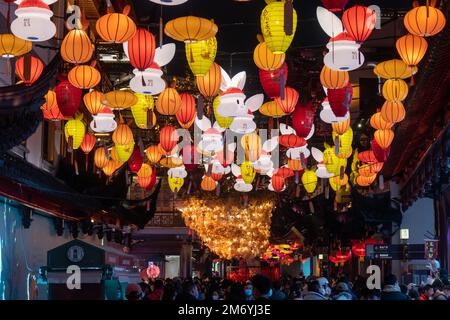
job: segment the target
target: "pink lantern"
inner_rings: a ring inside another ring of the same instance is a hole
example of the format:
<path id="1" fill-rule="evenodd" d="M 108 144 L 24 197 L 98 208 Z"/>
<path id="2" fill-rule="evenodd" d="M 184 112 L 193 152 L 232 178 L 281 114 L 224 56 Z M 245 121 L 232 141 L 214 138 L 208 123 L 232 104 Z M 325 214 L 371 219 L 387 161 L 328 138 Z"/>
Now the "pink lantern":
<path id="1" fill-rule="evenodd" d="M 151 279 L 155 279 L 156 278 L 160 275 L 160 271 L 159 267 L 152 262 L 149 262 L 147 269 L 146 269 L 148 277 Z"/>
<path id="2" fill-rule="evenodd" d="M 292 114 L 292 126 L 295 130 L 298 136 L 304 138 L 308 136 L 311 131 L 312 127 L 314 123 L 314 111 L 312 107 L 312 103 L 308 102 L 305 106 L 298 104 Z"/>
<path id="3" fill-rule="evenodd" d="M 128 161 L 128 165 L 130 169 L 131 172 L 136 173 L 138 172 L 142 165 L 144 160 L 139 147 L 137 146 L 135 146 L 132 154 Z"/>
<path id="4" fill-rule="evenodd" d="M 350 82 L 346 87 L 338 89 L 328 89 L 327 91 L 329 104 L 333 112 L 336 117 L 344 117 L 349 110 L 352 99 L 352 87 Z"/>
<path id="5" fill-rule="evenodd" d="M 272 99 L 279 97 L 286 84 L 288 73 L 287 63 L 283 63 L 283 64 L 280 68 L 276 70 L 267 71 L 259 69 L 259 73 L 260 81 L 266 95 Z"/>

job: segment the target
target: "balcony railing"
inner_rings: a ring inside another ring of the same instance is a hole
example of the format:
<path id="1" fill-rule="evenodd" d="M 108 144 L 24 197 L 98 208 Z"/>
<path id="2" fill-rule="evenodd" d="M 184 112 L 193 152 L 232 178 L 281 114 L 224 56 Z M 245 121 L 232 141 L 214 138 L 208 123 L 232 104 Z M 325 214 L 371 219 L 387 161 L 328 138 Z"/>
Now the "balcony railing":
<path id="1" fill-rule="evenodd" d="M 179 213 L 173 212 L 156 212 L 154 217 L 148 222 L 147 226 L 150 227 L 185 227 L 185 225 L 183 219 Z"/>

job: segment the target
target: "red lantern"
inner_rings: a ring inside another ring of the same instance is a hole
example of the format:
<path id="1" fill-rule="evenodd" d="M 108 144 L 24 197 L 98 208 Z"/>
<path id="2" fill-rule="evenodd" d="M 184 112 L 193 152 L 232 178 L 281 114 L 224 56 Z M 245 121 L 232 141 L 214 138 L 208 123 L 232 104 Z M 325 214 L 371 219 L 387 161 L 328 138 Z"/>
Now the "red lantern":
<path id="1" fill-rule="evenodd" d="M 78 110 L 80 103 L 82 95 L 82 90 L 72 85 L 67 79 L 64 79 L 56 86 L 55 91 L 59 107 L 61 112 L 64 117 L 69 118 L 73 117 Z"/>
<path id="2" fill-rule="evenodd" d="M 358 154 L 358 158 L 361 162 L 366 163 L 377 163 L 378 161 L 378 160 L 375 156 L 374 152 L 372 150 L 369 150 L 361 152 Z"/>
<path id="3" fill-rule="evenodd" d="M 327 94 L 328 92 L 328 100 L 331 108 L 333 112 L 336 117 L 344 117 L 349 110 L 352 98 L 352 87 L 349 82 L 346 87 L 338 89 L 328 89 Z"/>
<path id="4" fill-rule="evenodd" d="M 377 143 L 375 139 L 373 139 L 372 142 L 372 150 L 375 156 L 375 157 L 378 161 L 379 162 L 384 162 L 386 161 L 388 157 L 390 152 L 391 146 L 385 149 L 381 148 L 381 146 Z"/>
<path id="5" fill-rule="evenodd" d="M 29 54 L 24 55 L 26 56 L 21 57 L 16 61 L 15 66 L 15 71 L 18 77 L 28 86 L 33 84 L 40 76 L 43 70 L 44 66 L 43 62 L 38 58 Z"/>
<path id="6" fill-rule="evenodd" d="M 194 146 L 190 144 L 187 144 L 183 146 L 182 151 L 182 155 L 183 163 L 187 171 L 192 171 L 197 167 L 198 159 L 199 154 Z"/>
<path id="7" fill-rule="evenodd" d="M 350 36 L 357 42 L 361 43 L 365 41 L 371 34 L 375 26 L 376 22 L 376 12 L 370 8 L 360 5 L 356 5 L 344 11 L 342 19 L 343 24 L 345 29 Z"/>
<path id="8" fill-rule="evenodd" d="M 81 145 L 79 146 L 86 155 L 90 153 L 94 147 L 96 143 L 96 139 L 94 135 L 92 134 L 86 134 L 87 135 L 84 135 Z"/>
<path id="9" fill-rule="evenodd" d="M 275 101 L 282 111 L 283 113 L 288 114 L 292 113 L 294 110 L 298 102 L 299 98 L 299 93 L 294 89 L 290 87 L 286 87 L 284 91 L 284 99 L 280 97 L 275 98 Z"/>
<path id="10" fill-rule="evenodd" d="M 330 10 L 328 11 L 336 12 L 341 11 L 344 9 L 348 2 L 348 0 L 321 0 L 326 9 Z"/>
<path id="11" fill-rule="evenodd" d="M 219 181 L 223 176 L 223 174 L 217 173 L 211 173 L 210 177 L 215 181 Z"/>
<path id="12" fill-rule="evenodd" d="M 129 167 L 131 172 L 136 173 L 139 171 L 143 163 L 143 156 L 142 156 L 140 148 L 137 146 L 135 146 L 132 154 L 128 160 L 128 165 Z"/>
<path id="13" fill-rule="evenodd" d="M 259 75 L 260 79 L 263 89 L 267 96 L 273 99 L 280 96 L 280 92 L 285 88 L 288 72 L 287 64 L 283 62 L 283 64 L 279 69 L 275 70 L 268 71 L 259 69 Z"/>
<path id="14" fill-rule="evenodd" d="M 175 147 L 177 145 L 178 139 L 179 137 L 175 127 L 171 126 L 172 125 L 167 125 L 160 130 L 160 145 L 163 150 L 168 153 L 172 151 Z"/>
<path id="15" fill-rule="evenodd" d="M 360 258 L 360 260 L 363 260 L 366 254 L 365 242 L 357 242 L 355 243 L 354 243 L 352 247 L 352 251 L 354 255 Z"/>
<path id="16" fill-rule="evenodd" d="M 283 135 L 279 136 L 279 144 L 285 147 L 290 148 L 298 148 L 306 145 L 306 140 L 294 134 L 286 134 L 288 135 Z"/>
<path id="17" fill-rule="evenodd" d="M 63 120 L 64 118 L 60 111 L 58 106 L 56 105 L 51 108 L 52 109 L 47 110 L 44 106 L 41 106 L 41 109 L 43 113 L 44 119 L 51 121 L 56 121 Z"/>
<path id="18" fill-rule="evenodd" d="M 305 106 L 298 104 L 295 109 L 292 115 L 292 126 L 295 130 L 298 136 L 302 138 L 306 138 L 311 131 L 312 127 L 314 123 L 314 111 L 312 107 L 312 103 L 308 102 Z"/>
<path id="19" fill-rule="evenodd" d="M 275 192 L 282 192 L 285 185 L 285 178 L 281 176 L 274 175 L 271 179 L 272 185 L 273 188 Z"/>
<path id="20" fill-rule="evenodd" d="M 274 173 L 274 176 L 280 176 L 278 177 L 288 178 L 294 176 L 294 173 L 292 169 L 286 167 L 282 167 L 277 169 L 276 169 Z"/>
<path id="21" fill-rule="evenodd" d="M 147 190 L 151 190 L 155 185 L 157 180 L 156 181 L 157 175 L 156 168 L 152 168 L 152 173 L 150 177 L 150 181 L 147 187 L 146 188 Z"/>
<path id="22" fill-rule="evenodd" d="M 128 55 L 130 60 L 130 64 L 134 67 L 142 71 L 150 67 L 153 62 L 155 54 L 156 45 L 155 38 L 152 33 L 143 28 L 138 28 L 135 34 L 128 42 Z"/>
<path id="23" fill-rule="evenodd" d="M 351 259 L 351 254 L 352 254 L 351 250 L 347 251 L 348 252 L 343 252 L 339 250 L 339 251 L 336 252 L 334 256 L 330 255 L 329 258 L 330 261 L 336 264 L 343 264 Z"/>
<path id="24" fill-rule="evenodd" d="M 187 93 L 183 93 L 180 95 L 181 101 L 181 106 L 179 110 L 175 115 L 180 126 L 186 129 L 187 129 L 191 126 L 196 115 L 196 103 L 194 98 L 191 94 Z"/>

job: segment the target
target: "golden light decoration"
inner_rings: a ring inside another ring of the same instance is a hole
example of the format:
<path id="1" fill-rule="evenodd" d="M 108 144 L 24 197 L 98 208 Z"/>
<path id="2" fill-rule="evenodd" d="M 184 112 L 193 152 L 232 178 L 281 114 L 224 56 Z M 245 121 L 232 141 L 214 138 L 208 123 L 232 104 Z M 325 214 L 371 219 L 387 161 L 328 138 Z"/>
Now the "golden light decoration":
<path id="1" fill-rule="evenodd" d="M 403 36 L 396 41 L 396 45 L 397 51 L 404 62 L 409 66 L 417 66 L 425 55 L 428 47 L 427 41 L 422 37 L 410 34 L 406 34 L 408 35 Z"/>
<path id="2" fill-rule="evenodd" d="M 209 39 L 215 36 L 218 30 L 218 26 L 211 21 L 204 18 L 197 17 L 193 16 L 184 16 L 186 17 L 181 17 L 168 21 L 164 29 L 165 34 L 175 40 L 180 41 L 187 43 L 195 42 Z"/>
<path id="3" fill-rule="evenodd" d="M 241 139 L 241 146 L 243 147 L 245 154 L 245 159 L 248 161 L 254 162 L 258 160 L 260 156 L 261 152 L 261 139 L 258 134 L 254 132 L 255 133 L 251 133 L 243 135 Z"/>
<path id="4" fill-rule="evenodd" d="M 159 145 L 150 145 L 145 151 L 145 153 L 150 163 L 155 164 L 159 162 L 162 156 L 162 155 L 158 146 Z"/>
<path id="5" fill-rule="evenodd" d="M 392 123 L 397 123 L 401 121 L 405 118 L 406 112 L 402 102 L 398 101 L 386 101 L 383 105 L 381 109 L 381 116 L 384 121 Z"/>
<path id="6" fill-rule="evenodd" d="M 394 124 L 386 121 L 385 121 L 381 115 L 381 112 L 376 112 L 378 113 L 373 114 L 370 120 L 370 124 L 372 127 L 373 128 L 377 130 L 384 130 L 391 129 L 393 125 Z"/>
<path id="7" fill-rule="evenodd" d="M 99 71 L 95 67 L 87 65 L 79 65 L 71 69 L 68 74 L 68 79 L 71 84 L 76 87 L 82 89 L 89 89 L 94 87 L 100 83 L 101 79 L 101 75 Z"/>
<path id="8" fill-rule="evenodd" d="M 73 29 L 67 33 L 63 40 L 61 44 L 60 51 L 62 57 L 64 61 L 75 64 L 79 64 L 88 62 L 91 58 L 94 51 L 94 46 L 91 41 L 88 35 L 84 30 L 78 29 Z"/>
<path id="9" fill-rule="evenodd" d="M 180 110 L 181 106 L 181 98 L 180 96 L 175 88 L 171 88 L 169 87 L 162 91 L 158 98 L 156 105 L 156 108 L 159 113 L 163 115 L 174 115 Z"/>
<path id="10" fill-rule="evenodd" d="M 18 57 L 27 53 L 31 51 L 32 47 L 32 42 L 30 41 L 19 38 L 12 34 L 0 34 L 0 56 L 4 58 L 9 58 Z"/>
<path id="11" fill-rule="evenodd" d="M 278 118 L 285 116 L 285 114 L 282 110 L 280 106 L 275 102 L 277 101 L 270 101 L 265 103 L 257 110 L 262 114 L 269 117 Z"/>
<path id="12" fill-rule="evenodd" d="M 95 150 L 94 159 L 95 166 L 101 169 L 105 167 L 107 165 L 108 161 L 108 159 L 106 153 L 107 152 L 105 147 L 99 147 Z"/>
<path id="13" fill-rule="evenodd" d="M 267 5 L 263 10 L 261 14 L 261 28 L 264 39 L 267 45 L 274 54 L 280 54 L 286 52 L 290 45 L 294 37 L 297 27 L 297 14 L 290 0 L 285 3 L 285 1 L 275 1 Z"/>
<path id="14" fill-rule="evenodd" d="M 382 93 L 384 98 L 388 101 L 401 101 L 405 100 L 408 94 L 409 89 L 407 84 L 404 80 L 398 79 L 388 79 L 384 84 L 382 88 Z"/>
<path id="15" fill-rule="evenodd" d="M 405 79 L 410 77 L 414 75 L 417 71 L 417 67 L 412 67 L 407 65 L 403 60 L 397 59 L 393 59 L 391 60 L 385 61 L 378 64 L 374 69 L 374 73 L 378 76 L 385 79 Z"/>
<path id="16" fill-rule="evenodd" d="M 92 92 L 86 93 L 83 97 L 83 101 L 88 111 L 93 115 L 95 115 L 99 113 L 103 110 L 104 106 L 102 102 L 104 100 L 104 96 L 101 92 L 93 90 Z"/>
<path id="17" fill-rule="evenodd" d="M 349 73 L 346 71 L 342 71 L 334 70 L 324 65 L 321 71 L 320 76 L 320 81 L 323 87 L 327 88 L 328 89 L 338 89 L 343 88 L 347 86 L 349 81 Z"/>
<path id="18" fill-rule="evenodd" d="M 278 54 L 274 54 L 268 47 L 265 42 L 260 42 L 254 50 L 253 57 L 254 61 L 256 65 L 259 69 L 268 71 L 275 70 L 279 69 L 283 64 L 285 60 L 285 53 Z"/>
<path id="19" fill-rule="evenodd" d="M 387 149 L 391 144 L 394 138 L 394 134 L 392 130 L 387 129 L 385 130 L 376 130 L 374 134 L 374 137 L 379 146 L 383 149 Z"/>
<path id="20" fill-rule="evenodd" d="M 213 191 L 215 190 L 217 186 L 217 182 L 210 176 L 204 176 L 202 179 L 201 186 L 202 190 L 207 191 Z"/>
<path id="21" fill-rule="evenodd" d="M 443 13 L 438 9 L 430 5 L 424 6 L 418 6 L 407 12 L 404 18 L 404 24 L 407 30 L 412 34 L 417 36 L 426 37 L 435 35 L 441 31 L 445 27 L 446 19 Z"/>
<path id="22" fill-rule="evenodd" d="M 119 109 L 117 110 L 125 109 L 129 108 L 134 105 L 138 102 L 138 100 L 137 96 L 133 93 L 128 91 L 122 90 L 114 90 L 104 94 L 104 97 L 103 104 L 113 109 Z"/>
<path id="23" fill-rule="evenodd" d="M 126 5 L 124 8 L 122 13 L 108 13 L 102 16 L 97 20 L 96 25 L 96 30 L 98 34 L 104 41 L 116 43 L 122 43 L 127 41 L 135 35 L 137 29 L 136 25 L 132 19 L 128 15 L 130 11 L 130 6 Z"/>
<path id="24" fill-rule="evenodd" d="M 234 199 L 220 200 L 207 200 L 190 197 L 182 208 L 180 208 L 184 220 L 187 226 L 195 231 L 209 249 L 223 259 L 244 258 L 259 256 L 265 252 L 269 245 L 270 228 L 273 205 L 272 199 L 255 199 L 249 202 L 248 206 L 244 207 L 235 204 L 239 202 Z"/>
<path id="25" fill-rule="evenodd" d="M 156 124 L 156 115 L 152 111 L 154 107 L 154 100 L 153 96 L 149 95 L 140 94 L 136 94 L 137 98 L 137 103 L 130 107 L 134 119 L 137 126 L 141 129 L 148 129 L 152 127 Z M 151 124 L 149 125 L 148 121 L 151 121 Z"/>
<path id="26" fill-rule="evenodd" d="M 305 170 L 305 171 L 302 176 L 301 180 L 303 185 L 305 189 L 308 193 L 313 193 L 315 190 L 317 186 L 318 178 L 315 172 L 316 171 L 309 170 Z"/>
<path id="27" fill-rule="evenodd" d="M 210 70 L 215 59 L 217 50 L 217 42 L 216 37 L 208 38 L 210 39 L 194 42 L 190 42 L 185 44 L 185 49 L 187 61 L 189 66 L 191 70 L 195 76 L 203 76 L 207 74 Z"/>

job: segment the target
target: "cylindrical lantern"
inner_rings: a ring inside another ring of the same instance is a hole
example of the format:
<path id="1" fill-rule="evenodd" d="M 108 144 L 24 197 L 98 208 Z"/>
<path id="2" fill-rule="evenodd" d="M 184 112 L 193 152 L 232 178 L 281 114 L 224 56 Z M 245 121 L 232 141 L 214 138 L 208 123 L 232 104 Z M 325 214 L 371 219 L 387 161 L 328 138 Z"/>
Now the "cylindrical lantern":
<path id="1" fill-rule="evenodd" d="M 181 105 L 179 110 L 176 114 L 176 117 L 178 122 L 182 128 L 188 129 L 192 125 L 196 115 L 196 104 L 195 99 L 191 94 L 187 93 L 183 93 L 180 95 L 181 101 Z"/>
<path id="2" fill-rule="evenodd" d="M 116 43 L 122 43 L 127 41 L 133 37 L 136 32 L 136 26 L 133 20 L 127 16 L 130 10 L 130 6 L 126 5 L 124 8 L 123 13 L 109 13 L 99 18 L 96 23 L 96 30 L 98 34 L 104 41 Z"/>
<path id="3" fill-rule="evenodd" d="M 156 108 L 159 113 L 163 115 L 175 115 L 179 110 L 181 106 L 181 98 L 180 96 L 175 88 L 166 88 L 159 96 L 156 104 Z"/>
<path id="4" fill-rule="evenodd" d="M 438 33 L 444 28 L 446 23 L 446 19 L 443 13 L 438 9 L 432 6 L 428 5 L 429 6 L 419 6 L 414 8 L 405 14 L 404 19 L 404 24 L 406 28 L 411 34 L 419 36 L 424 37 L 432 36 Z"/>
<path id="5" fill-rule="evenodd" d="M 288 75 L 288 71 L 287 64 L 283 63 L 279 69 L 268 71 L 263 70 L 259 70 L 259 76 L 261 84 L 267 96 L 273 99 L 280 96 L 281 90 L 285 87 Z"/>
<path id="6" fill-rule="evenodd" d="M 87 109 L 91 114 L 95 115 L 99 113 L 103 110 L 104 106 L 102 102 L 104 100 L 104 96 L 103 93 L 94 90 L 84 95 L 83 98 L 84 103 Z"/>
<path id="7" fill-rule="evenodd" d="M 87 33 L 83 30 L 73 29 L 67 33 L 63 40 L 61 44 L 60 52 L 63 60 L 70 63 L 79 64 L 88 62 L 91 58 L 94 51 L 94 47 Z"/>
<path id="8" fill-rule="evenodd" d="M 365 41 L 371 34 L 375 27 L 377 16 L 374 10 L 364 6 L 360 5 L 356 5 L 344 11 L 342 18 L 343 25 L 348 34 L 357 42 L 361 43 Z"/>
<path id="9" fill-rule="evenodd" d="M 100 72 L 94 67 L 86 65 L 79 65 L 71 69 L 68 74 L 68 79 L 71 84 L 76 87 L 82 89 L 89 89 L 94 87 L 100 83 L 101 77 Z"/>
<path id="10" fill-rule="evenodd" d="M 166 152 L 170 152 L 176 147 L 179 137 L 175 127 L 168 125 L 167 125 L 160 130 L 160 145 L 162 149 Z"/>
<path id="11" fill-rule="evenodd" d="M 402 121 L 405 118 L 406 112 L 404 108 L 403 103 L 399 101 L 386 101 L 383 105 L 381 109 L 381 116 L 386 122 L 395 123 Z"/>
<path id="12" fill-rule="evenodd" d="M 128 52 L 128 56 L 130 60 L 130 64 L 135 68 L 142 71 L 148 68 L 152 65 L 155 55 L 156 43 L 154 35 L 145 29 L 143 28 L 138 28 L 134 36 L 129 39 L 127 44 Z"/>
<path id="13" fill-rule="evenodd" d="M 279 69 L 283 65 L 285 58 L 285 53 L 278 54 L 274 54 L 268 47 L 265 42 L 260 42 L 256 47 L 253 54 L 253 58 L 256 65 L 260 70 L 271 71 Z"/>
<path id="14" fill-rule="evenodd" d="M 217 48 L 217 41 L 215 37 L 212 37 L 209 39 L 191 43 L 186 43 L 185 46 L 186 57 L 191 70 L 195 76 L 203 76 L 207 74 L 211 68 L 216 56 Z"/>
<path id="15" fill-rule="evenodd" d="M 374 137 L 378 144 L 382 149 L 387 149 L 391 144 L 394 138 L 394 134 L 392 130 L 388 129 L 386 130 L 376 130 L 374 136 Z"/>
<path id="16" fill-rule="evenodd" d="M 205 75 L 201 75 L 196 77 L 196 83 L 199 90 L 202 95 L 207 99 L 211 99 L 217 95 L 219 91 L 221 82 L 221 70 L 219 64 L 213 63 L 210 69 Z"/>
<path id="17" fill-rule="evenodd" d="M 43 62 L 38 58 L 29 54 L 26 55 L 16 60 L 15 67 L 15 71 L 18 77 L 27 85 L 32 85 L 40 76 L 44 68 Z"/>
<path id="18" fill-rule="evenodd" d="M 346 71 L 342 71 L 334 70 L 324 65 L 321 71 L 320 76 L 320 81 L 322 85 L 323 86 L 328 89 L 338 89 L 343 88 L 347 86 L 349 82 L 349 73 Z"/>
<path id="19" fill-rule="evenodd" d="M 299 99 L 299 95 L 298 91 L 290 87 L 286 87 L 284 91 L 284 99 L 280 97 L 275 98 L 275 101 L 282 111 L 283 113 L 288 114 L 292 113 L 294 111 Z"/>

